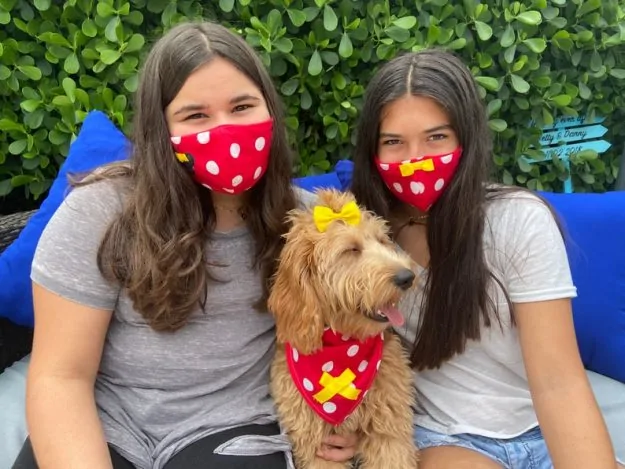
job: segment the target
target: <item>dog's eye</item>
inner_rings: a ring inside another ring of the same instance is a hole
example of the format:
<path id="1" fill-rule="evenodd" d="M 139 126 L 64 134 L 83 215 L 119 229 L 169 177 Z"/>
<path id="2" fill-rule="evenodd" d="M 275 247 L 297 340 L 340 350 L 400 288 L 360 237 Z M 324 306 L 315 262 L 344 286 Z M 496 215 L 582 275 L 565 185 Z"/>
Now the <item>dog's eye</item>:
<path id="1" fill-rule="evenodd" d="M 352 246 L 344 250 L 344 253 L 347 254 L 356 254 L 361 252 L 361 248 L 358 246 Z"/>

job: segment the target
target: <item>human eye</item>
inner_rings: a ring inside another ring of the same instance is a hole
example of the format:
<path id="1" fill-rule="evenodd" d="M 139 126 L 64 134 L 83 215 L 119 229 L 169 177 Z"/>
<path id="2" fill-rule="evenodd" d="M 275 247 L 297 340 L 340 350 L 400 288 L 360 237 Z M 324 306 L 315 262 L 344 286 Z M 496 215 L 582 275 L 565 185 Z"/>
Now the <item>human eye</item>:
<path id="1" fill-rule="evenodd" d="M 400 144 L 402 142 L 398 139 L 383 139 L 382 144 L 387 146 L 396 145 Z"/>
<path id="2" fill-rule="evenodd" d="M 249 104 L 241 104 L 236 106 L 235 106 L 233 110 L 235 112 L 242 112 L 248 109 L 253 107 L 253 105 Z"/>
<path id="3" fill-rule="evenodd" d="M 429 135 L 428 140 L 433 141 L 439 141 L 447 139 L 448 137 L 447 135 L 442 133 L 438 133 L 438 134 Z"/>
<path id="4" fill-rule="evenodd" d="M 194 114 L 187 115 L 184 120 L 194 120 L 199 119 L 206 118 L 209 116 L 204 113 L 192 113 Z"/>

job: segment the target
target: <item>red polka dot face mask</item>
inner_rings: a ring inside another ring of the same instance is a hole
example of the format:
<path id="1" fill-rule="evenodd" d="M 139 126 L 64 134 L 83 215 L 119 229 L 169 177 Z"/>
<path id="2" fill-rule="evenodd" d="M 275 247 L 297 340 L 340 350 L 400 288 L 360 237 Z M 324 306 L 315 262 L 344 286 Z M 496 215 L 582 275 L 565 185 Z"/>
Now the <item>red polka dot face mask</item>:
<path id="1" fill-rule="evenodd" d="M 273 123 L 271 119 L 260 123 L 248 125 L 223 125 L 202 132 L 180 136 L 172 136 L 171 141 L 178 160 L 191 171 L 196 182 L 213 191 L 230 194 L 238 194 L 250 189 L 257 183 L 264 174 L 267 168 L 272 138 Z"/>
<path id="2" fill-rule="evenodd" d="M 451 152 L 433 156 L 426 156 L 395 163 L 382 163 L 375 157 L 376 166 L 382 179 L 391 192 L 400 200 L 426 213 L 440 197 L 453 178 L 458 166 L 462 153 L 462 148 L 458 148 Z"/>

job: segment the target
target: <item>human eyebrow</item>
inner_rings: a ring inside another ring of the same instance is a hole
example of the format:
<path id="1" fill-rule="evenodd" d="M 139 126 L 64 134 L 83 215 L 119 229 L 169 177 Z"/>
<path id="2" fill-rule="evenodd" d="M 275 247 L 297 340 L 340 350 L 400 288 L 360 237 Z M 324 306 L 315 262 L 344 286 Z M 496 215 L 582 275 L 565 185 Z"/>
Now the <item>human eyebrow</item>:
<path id="1" fill-rule="evenodd" d="M 175 110 L 174 115 L 177 115 L 188 112 L 196 112 L 201 111 L 205 109 L 205 106 L 198 104 L 191 104 L 183 106 L 176 111 Z"/>
<path id="2" fill-rule="evenodd" d="M 261 101 L 259 97 L 251 95 L 252 94 L 243 94 L 236 96 L 231 99 L 230 101 L 230 105 L 239 104 L 242 102 L 249 101 L 257 101 L 257 102 Z"/>
<path id="3" fill-rule="evenodd" d="M 386 138 L 399 139 L 401 136 L 398 134 L 385 132 L 381 132 L 379 136 L 381 138 Z"/>
<path id="4" fill-rule="evenodd" d="M 429 134 L 441 131 L 442 130 L 451 130 L 452 128 L 450 124 L 443 124 L 426 130 L 425 133 L 428 134 Z"/>

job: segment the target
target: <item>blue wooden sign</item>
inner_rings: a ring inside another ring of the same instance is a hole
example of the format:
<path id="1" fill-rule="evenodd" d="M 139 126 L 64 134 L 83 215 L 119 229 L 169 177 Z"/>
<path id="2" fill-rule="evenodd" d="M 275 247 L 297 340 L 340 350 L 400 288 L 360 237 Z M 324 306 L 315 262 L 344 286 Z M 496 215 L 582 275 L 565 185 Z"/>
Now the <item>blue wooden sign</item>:
<path id="1" fill-rule="evenodd" d="M 570 156 L 585 151 L 594 151 L 599 154 L 604 153 L 612 146 L 608 141 L 601 139 L 609 130 L 601 124 L 606 118 L 598 116 L 593 119 L 586 117 L 561 117 L 555 120 L 553 125 L 543 127 L 543 133 L 540 140 L 541 146 L 545 156 L 538 160 L 527 157 L 523 158 L 529 163 L 534 163 L 551 160 L 556 156 L 560 159 L 569 172 L 569 176 L 564 182 L 564 192 L 569 193 L 573 192 L 572 181 L 570 173 Z M 535 125 L 535 121 L 530 121 L 529 126 Z"/>

